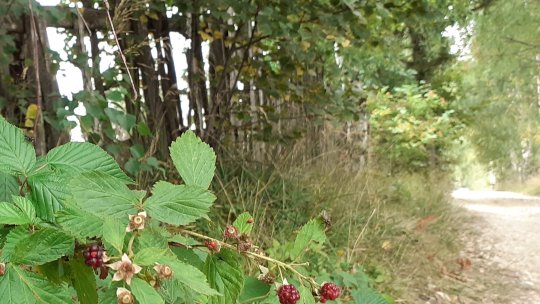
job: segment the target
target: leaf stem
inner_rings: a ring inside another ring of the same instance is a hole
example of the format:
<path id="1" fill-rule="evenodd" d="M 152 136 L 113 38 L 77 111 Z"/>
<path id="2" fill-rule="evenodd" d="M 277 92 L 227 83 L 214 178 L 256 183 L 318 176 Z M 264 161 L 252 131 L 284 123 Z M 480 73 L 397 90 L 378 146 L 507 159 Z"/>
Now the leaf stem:
<path id="1" fill-rule="evenodd" d="M 138 233 L 134 231 L 129 241 L 128 246 L 128 251 L 129 255 L 131 258 L 135 255 L 133 251 L 133 244 L 136 237 Z"/>

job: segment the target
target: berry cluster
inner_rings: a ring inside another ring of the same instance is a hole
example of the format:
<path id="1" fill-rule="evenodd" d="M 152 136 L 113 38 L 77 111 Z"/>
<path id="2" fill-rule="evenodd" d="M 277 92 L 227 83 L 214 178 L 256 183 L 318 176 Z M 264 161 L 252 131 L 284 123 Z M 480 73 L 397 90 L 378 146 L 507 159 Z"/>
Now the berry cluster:
<path id="1" fill-rule="evenodd" d="M 278 294 L 279 302 L 282 304 L 294 304 L 300 299 L 300 295 L 298 291 L 294 285 L 287 284 L 280 286 L 278 290 Z"/>
<path id="2" fill-rule="evenodd" d="M 93 244 L 93 245 L 88 246 L 84 252 L 83 251 L 83 255 L 85 259 L 85 264 L 95 269 L 99 268 L 103 266 L 103 259 L 104 251 L 103 247 L 97 244 Z"/>
<path id="3" fill-rule="evenodd" d="M 319 292 L 321 297 L 320 302 L 325 304 L 327 300 L 334 300 L 338 298 L 339 298 L 341 292 L 340 288 L 336 285 L 332 283 L 324 283 Z"/>

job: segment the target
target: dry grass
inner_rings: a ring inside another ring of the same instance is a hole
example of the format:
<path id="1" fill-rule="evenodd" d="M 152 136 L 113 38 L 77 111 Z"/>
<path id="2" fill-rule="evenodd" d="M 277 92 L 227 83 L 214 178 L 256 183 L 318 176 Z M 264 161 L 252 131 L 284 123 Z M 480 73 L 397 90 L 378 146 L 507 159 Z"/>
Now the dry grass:
<path id="1" fill-rule="evenodd" d="M 455 280 L 447 272 L 456 266 L 457 253 L 459 248 L 458 234 L 459 220 L 450 203 L 448 195 L 453 184 L 446 172 L 387 174 L 387 169 L 373 165 L 365 170 L 356 170 L 349 153 L 337 148 L 311 158 L 306 157 L 305 146 L 301 143 L 285 153 L 281 152 L 279 160 L 260 161 L 222 162 L 216 188 L 218 201 L 228 222 L 244 210 L 251 212 L 258 224 L 256 241 L 270 247 L 273 237 L 280 241 L 291 240 L 298 228 L 310 218 L 317 216 L 324 210 L 330 214 L 333 222 L 327 247 L 328 259 L 340 265 L 362 264 L 382 289 L 403 303 L 420 303 L 423 296 L 430 293 L 426 288 L 433 285 L 442 290 L 451 289 Z"/>

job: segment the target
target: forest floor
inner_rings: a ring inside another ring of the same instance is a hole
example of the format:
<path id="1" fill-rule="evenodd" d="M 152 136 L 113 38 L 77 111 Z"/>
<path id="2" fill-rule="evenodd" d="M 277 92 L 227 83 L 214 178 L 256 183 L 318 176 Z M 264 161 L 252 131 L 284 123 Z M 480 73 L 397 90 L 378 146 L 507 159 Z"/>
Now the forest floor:
<path id="1" fill-rule="evenodd" d="M 464 247 L 461 253 L 463 268 L 462 277 L 465 282 L 456 302 L 460 303 L 513 304 L 540 304 L 540 197 L 527 196 L 511 192 L 495 191 L 471 191 L 463 189 L 454 192 L 455 203 L 463 209 L 466 217 L 461 236 Z"/>

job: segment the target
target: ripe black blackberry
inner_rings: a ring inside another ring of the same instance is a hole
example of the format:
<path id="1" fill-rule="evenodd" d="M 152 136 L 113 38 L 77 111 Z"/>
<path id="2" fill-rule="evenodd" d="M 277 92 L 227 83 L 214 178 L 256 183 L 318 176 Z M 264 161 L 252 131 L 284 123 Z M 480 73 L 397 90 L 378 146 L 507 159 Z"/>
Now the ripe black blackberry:
<path id="1" fill-rule="evenodd" d="M 298 291 L 294 285 L 286 284 L 287 285 L 282 285 L 278 290 L 278 294 L 279 302 L 282 304 L 296 304 L 296 302 L 300 299 L 300 295 Z"/>
<path id="2" fill-rule="evenodd" d="M 85 264 L 95 269 L 99 268 L 103 266 L 103 259 L 104 251 L 103 247 L 97 244 L 96 244 L 89 245 L 83 253 L 83 255 L 85 260 Z"/>
<path id="3" fill-rule="evenodd" d="M 322 303 L 325 303 L 327 299 L 328 300 L 334 300 L 338 298 L 339 298 L 341 291 L 339 287 L 333 283 L 328 282 L 324 284 L 323 285 L 320 290 L 321 300 Z"/>

